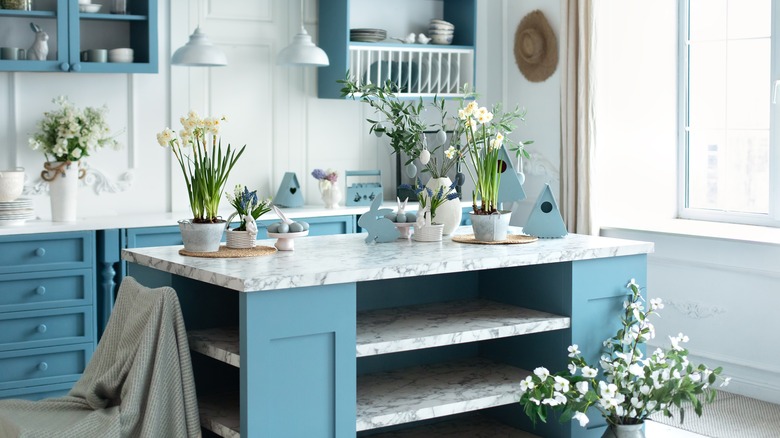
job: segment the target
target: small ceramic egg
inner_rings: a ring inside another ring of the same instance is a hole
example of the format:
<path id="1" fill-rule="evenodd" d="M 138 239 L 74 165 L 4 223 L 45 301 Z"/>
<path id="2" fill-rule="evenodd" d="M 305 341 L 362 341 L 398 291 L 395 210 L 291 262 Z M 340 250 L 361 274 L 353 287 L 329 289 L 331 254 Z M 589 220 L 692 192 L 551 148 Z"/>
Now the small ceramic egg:
<path id="1" fill-rule="evenodd" d="M 275 233 L 278 232 L 279 223 L 273 223 L 267 226 L 267 232 L 271 233 Z"/>
<path id="2" fill-rule="evenodd" d="M 431 153 L 426 149 L 423 149 L 420 154 L 419 159 L 421 163 L 421 164 L 425 165 L 429 163 Z"/>
<path id="3" fill-rule="evenodd" d="M 415 222 L 417 219 L 416 214 L 412 212 L 408 212 L 410 213 L 406 213 L 406 221 L 409 222 Z"/>
<path id="4" fill-rule="evenodd" d="M 304 231 L 303 226 L 303 225 L 297 222 L 292 222 L 294 223 L 289 224 L 289 231 L 292 233 L 296 232 L 300 232 Z"/>
<path id="5" fill-rule="evenodd" d="M 396 215 L 396 219 L 395 222 L 402 223 L 403 223 L 407 222 L 407 214 L 405 213 L 399 213 Z"/>
<path id="6" fill-rule="evenodd" d="M 303 227 L 304 232 L 305 231 L 309 230 L 310 226 L 308 222 L 302 221 L 298 223 L 300 223 Z"/>
<path id="7" fill-rule="evenodd" d="M 438 143 L 438 145 L 443 145 L 446 141 L 446 134 L 443 130 L 439 130 L 436 134 L 436 139 Z"/>
<path id="8" fill-rule="evenodd" d="M 377 123 L 375 126 L 374 133 L 377 137 L 381 137 L 383 135 L 384 131 L 384 127 L 381 123 Z"/>
<path id="9" fill-rule="evenodd" d="M 397 222 L 397 215 L 394 213 L 389 213 L 384 216 L 384 217 L 392 222 Z"/>
<path id="10" fill-rule="evenodd" d="M 278 233 L 286 233 L 290 232 L 290 225 L 284 222 L 280 222 L 278 228 Z"/>

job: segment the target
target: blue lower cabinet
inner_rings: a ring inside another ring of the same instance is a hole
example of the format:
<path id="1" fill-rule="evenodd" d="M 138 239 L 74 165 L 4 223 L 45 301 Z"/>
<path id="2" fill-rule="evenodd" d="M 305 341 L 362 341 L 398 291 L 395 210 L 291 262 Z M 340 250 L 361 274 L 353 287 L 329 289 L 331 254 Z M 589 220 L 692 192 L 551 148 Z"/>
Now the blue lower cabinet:
<path id="1" fill-rule="evenodd" d="M 69 388 L 79 379 L 94 351 L 94 343 L 80 344 L 18 350 L 0 352 L 0 367 L 3 371 L 0 375 L 0 398 L 14 398 L 19 394 L 27 394 L 29 398 L 37 398 L 32 394 L 44 394 L 49 391 L 60 391 L 65 384 Z"/>

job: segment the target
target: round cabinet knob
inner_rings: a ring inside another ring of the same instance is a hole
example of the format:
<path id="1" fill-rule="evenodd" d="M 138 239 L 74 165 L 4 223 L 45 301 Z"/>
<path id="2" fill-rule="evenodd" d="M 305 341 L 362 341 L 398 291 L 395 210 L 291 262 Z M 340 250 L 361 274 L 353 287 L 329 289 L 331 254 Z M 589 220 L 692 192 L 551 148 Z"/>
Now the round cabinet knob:
<path id="1" fill-rule="evenodd" d="M 61 63 L 60 66 L 61 71 L 62 71 L 66 72 L 70 70 L 70 64 L 68 63 Z"/>
<path id="2" fill-rule="evenodd" d="M 80 63 L 76 63 L 71 66 L 70 70 L 75 72 L 79 72 L 81 71 L 81 67 Z"/>
<path id="3" fill-rule="evenodd" d="M 46 252 L 45 248 L 39 247 L 34 252 L 35 255 L 39 257 L 45 256 Z"/>
<path id="4" fill-rule="evenodd" d="M 40 333 L 44 333 L 47 331 L 47 327 L 45 324 L 41 324 L 37 326 L 37 332 Z"/>
<path id="5" fill-rule="evenodd" d="M 48 369 L 48 365 L 46 362 L 42 362 L 38 364 L 37 368 L 41 371 L 45 371 Z"/>
<path id="6" fill-rule="evenodd" d="M 46 291 L 46 288 L 43 286 L 38 286 L 35 290 L 36 294 L 41 295 L 45 295 Z"/>

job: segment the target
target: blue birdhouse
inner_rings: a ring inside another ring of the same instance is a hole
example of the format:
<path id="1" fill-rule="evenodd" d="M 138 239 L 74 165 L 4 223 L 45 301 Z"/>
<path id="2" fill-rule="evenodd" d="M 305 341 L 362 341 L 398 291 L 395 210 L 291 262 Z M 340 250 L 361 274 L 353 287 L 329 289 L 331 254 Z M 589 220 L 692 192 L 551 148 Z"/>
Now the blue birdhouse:
<path id="1" fill-rule="evenodd" d="M 286 172 L 281 183 L 276 195 L 273 200 L 273 203 L 278 206 L 285 207 L 300 207 L 304 205 L 304 200 L 296 174 L 293 172 Z"/>
<path id="2" fill-rule="evenodd" d="M 499 188 L 498 199 L 499 205 L 504 203 L 506 209 L 511 208 L 512 203 L 516 201 L 521 201 L 527 198 L 521 182 L 508 153 L 503 145 L 499 152 L 499 158 L 502 171 Z"/>
<path id="3" fill-rule="evenodd" d="M 540 194 L 533 209 L 532 209 L 526 224 L 523 228 L 523 233 L 541 238 L 559 238 L 564 237 L 568 234 L 556 201 L 553 195 L 549 184 L 545 184 L 544 188 Z"/>

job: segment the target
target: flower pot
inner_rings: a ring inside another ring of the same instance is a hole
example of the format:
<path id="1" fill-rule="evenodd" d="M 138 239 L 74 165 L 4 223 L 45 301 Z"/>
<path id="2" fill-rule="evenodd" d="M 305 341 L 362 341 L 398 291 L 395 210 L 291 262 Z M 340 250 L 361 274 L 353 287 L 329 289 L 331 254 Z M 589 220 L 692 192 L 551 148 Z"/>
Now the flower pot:
<path id="1" fill-rule="evenodd" d="M 255 248 L 255 242 L 256 234 L 252 233 L 248 231 L 226 230 L 226 246 L 230 248 L 242 249 L 243 248 Z"/>
<path id="2" fill-rule="evenodd" d="M 189 220 L 180 220 L 178 222 L 180 229 L 185 250 L 192 252 L 215 252 L 219 250 L 221 238 L 226 226 L 226 222 L 208 223 L 193 223 Z"/>
<path id="3" fill-rule="evenodd" d="M 470 216 L 472 223 L 472 227 L 476 241 L 491 242 L 506 240 L 507 233 L 512 211 L 504 211 L 488 215 L 479 215 L 471 212 Z"/>
<path id="4" fill-rule="evenodd" d="M 441 241 L 443 232 L 444 226 L 443 224 L 432 224 L 420 227 L 415 225 L 415 233 L 411 236 L 414 241 L 429 242 Z"/>
<path id="5" fill-rule="evenodd" d="M 49 182 L 49 190 L 52 220 L 58 222 L 68 222 L 76 220 L 77 212 L 78 188 L 78 181 L 83 175 L 83 171 L 79 170 L 79 162 L 47 162 L 44 166 L 45 170 L 42 173 L 42 178 Z"/>
<path id="6" fill-rule="evenodd" d="M 462 218 L 462 209 L 459 200 L 447 200 L 437 207 L 435 214 L 432 219 L 437 223 L 444 225 L 443 231 L 443 235 L 449 235 L 460 225 Z M 446 191 L 452 184 L 451 178 L 446 177 L 432 178 L 426 183 L 426 187 L 430 188 L 434 194 L 437 193 L 440 187 L 444 186 Z"/>
<path id="7" fill-rule="evenodd" d="M 644 423 L 639 424 L 625 425 L 612 425 L 610 423 L 601 438 L 645 438 L 644 427 Z"/>

